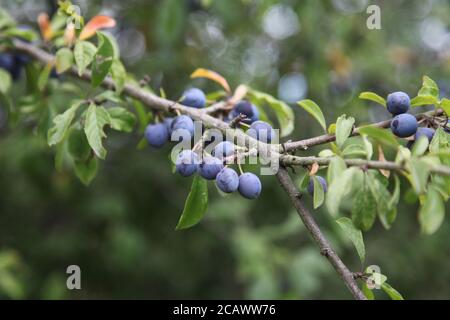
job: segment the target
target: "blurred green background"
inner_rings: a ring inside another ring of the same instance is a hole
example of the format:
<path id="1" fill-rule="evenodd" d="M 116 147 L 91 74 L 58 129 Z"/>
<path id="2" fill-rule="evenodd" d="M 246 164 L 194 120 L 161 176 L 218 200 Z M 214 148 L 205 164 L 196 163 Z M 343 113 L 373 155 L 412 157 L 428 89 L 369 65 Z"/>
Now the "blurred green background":
<path id="1" fill-rule="evenodd" d="M 197 227 L 184 231 L 174 231 L 191 181 L 172 175 L 168 158 L 170 146 L 161 151 L 135 149 L 141 137 L 137 132 L 128 135 L 109 132 L 107 142 L 108 156 L 92 186 L 84 187 L 71 172 L 56 172 L 54 168 L 54 150 L 49 149 L 33 121 L 23 121 L 13 129 L 9 124 L 6 109 L 0 107 L 0 298 L 53 298 L 119 298 L 234 299 L 248 298 L 299 299 L 347 299 L 351 296 L 332 268 L 320 254 L 273 177 L 263 177 L 263 195 L 258 201 L 246 201 L 237 195 L 221 198 L 211 183 L 209 209 L 206 217 Z M 198 67 L 213 69 L 226 77 L 233 87 L 243 82 L 291 103 L 304 98 L 311 98 L 320 105 L 329 123 L 342 113 L 354 115 L 359 123 L 378 121 L 390 117 L 383 108 L 357 99 L 359 92 L 371 90 L 384 96 L 391 91 L 402 90 L 414 96 L 421 83 L 422 74 L 428 75 L 439 83 L 445 96 L 450 92 L 450 3 L 446 0 L 403 0 L 389 1 L 337 0 L 274 1 L 270 0 L 167 0 L 89 1 L 75 1 L 86 18 L 101 13 L 113 16 L 119 24 L 112 32 L 117 36 L 126 67 L 139 78 L 149 75 L 153 89 L 164 88 L 170 98 L 177 98 L 186 87 L 193 84 L 209 91 L 218 89 L 215 85 L 202 80 L 190 81 L 189 74 Z M 422 236 L 417 222 L 417 204 L 401 201 L 398 218 L 392 229 L 386 232 L 378 223 L 365 237 L 368 264 L 378 265 L 394 287 L 408 299 L 450 298 L 450 219 L 432 236 Z M 330 241 L 352 270 L 361 271 L 362 267 L 352 246 L 338 230 L 325 209 L 313 213 Z M 34 25 L 39 12 L 52 10 L 51 1 L 18 1 L 0 0 L 0 4 L 22 23 Z M 307 114 L 292 104 L 296 114 L 296 130 L 292 137 L 298 139 L 321 134 L 320 128 Z M 73 264 L 81 266 L 82 290 L 66 290 L 66 267 Z M 369 30 L 366 26 L 368 4 L 378 4 L 381 9 L 382 30 Z M 13 91 L 16 98 L 22 97 L 23 83 L 18 83 Z M 57 102 L 64 107 L 68 95 L 60 92 Z"/>

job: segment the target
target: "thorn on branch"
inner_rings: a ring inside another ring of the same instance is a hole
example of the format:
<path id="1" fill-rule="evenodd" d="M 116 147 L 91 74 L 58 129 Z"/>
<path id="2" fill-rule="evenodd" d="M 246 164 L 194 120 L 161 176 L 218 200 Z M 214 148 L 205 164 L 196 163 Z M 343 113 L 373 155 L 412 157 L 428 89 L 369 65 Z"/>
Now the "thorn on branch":
<path id="1" fill-rule="evenodd" d="M 324 248 L 320 250 L 321 254 L 322 255 L 326 257 L 329 257 L 330 255 L 331 249 L 329 248 Z"/>
<path id="2" fill-rule="evenodd" d="M 139 85 L 141 88 L 146 86 L 151 80 L 151 77 L 148 75 L 144 75 L 144 77 L 139 81 Z"/>
<path id="3" fill-rule="evenodd" d="M 240 123 L 240 122 L 244 121 L 248 119 L 247 116 L 241 113 L 242 114 L 240 114 L 231 120 L 229 124 L 230 128 L 236 128 Z"/>

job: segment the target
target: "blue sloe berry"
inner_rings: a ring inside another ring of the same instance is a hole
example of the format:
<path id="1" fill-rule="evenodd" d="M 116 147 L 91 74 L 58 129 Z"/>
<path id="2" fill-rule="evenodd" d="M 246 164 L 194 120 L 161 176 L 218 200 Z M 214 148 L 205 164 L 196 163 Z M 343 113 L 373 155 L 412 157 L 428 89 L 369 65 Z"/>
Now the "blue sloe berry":
<path id="1" fill-rule="evenodd" d="M 247 132 L 247 134 L 256 139 L 262 141 L 266 143 L 270 143 L 274 137 L 275 133 L 271 125 L 266 122 L 262 121 L 256 121 L 251 124 L 250 128 Z"/>
<path id="2" fill-rule="evenodd" d="M 409 110 L 410 106 L 410 98 L 406 93 L 402 92 L 395 92 L 390 94 L 389 94 L 387 98 L 387 109 L 393 116 L 405 113 Z"/>
<path id="3" fill-rule="evenodd" d="M 176 160 L 176 172 L 177 172 L 182 176 L 186 177 L 190 176 L 195 173 L 198 169 L 198 157 L 196 153 L 191 150 L 184 150 L 179 153 L 179 154 Z"/>
<path id="4" fill-rule="evenodd" d="M 209 156 L 205 156 L 201 162 L 198 167 L 199 173 L 202 177 L 208 180 L 212 180 L 216 179 L 217 174 L 224 168 L 223 161 L 215 157 Z"/>
<path id="5" fill-rule="evenodd" d="M 435 130 L 431 128 L 421 127 L 417 129 L 415 136 L 415 140 L 417 140 L 422 136 L 426 136 L 428 139 L 430 143 L 433 138 L 435 133 Z"/>
<path id="6" fill-rule="evenodd" d="M 222 191 L 226 193 L 231 193 L 237 190 L 239 185 L 239 177 L 235 170 L 232 169 L 227 167 L 227 168 L 222 169 L 217 175 L 216 180 L 216 184 L 218 188 Z"/>
<path id="7" fill-rule="evenodd" d="M 185 115 L 181 115 L 176 117 L 175 117 L 171 125 L 171 130 L 172 134 L 176 132 L 181 135 L 180 136 L 179 141 L 183 141 L 183 137 L 189 136 L 189 139 L 193 137 L 194 133 L 194 123 L 192 119 L 189 116 Z"/>
<path id="8" fill-rule="evenodd" d="M 154 124 L 149 124 L 146 128 L 145 133 L 145 137 L 151 147 L 160 148 L 168 141 L 169 137 L 169 132 L 166 126 L 162 123 L 158 123 Z"/>
<path id="9" fill-rule="evenodd" d="M 312 196 L 314 195 L 314 182 L 312 178 L 310 178 L 307 189 L 308 193 Z M 324 192 L 327 192 L 327 184 L 326 180 L 322 177 L 320 176 L 316 176 L 317 179 L 322 186 Z"/>
<path id="10" fill-rule="evenodd" d="M 13 80 L 17 80 L 20 78 L 22 66 L 16 58 L 17 57 L 13 54 L 9 53 L 1 53 L 0 56 L 0 68 L 1 68 L 9 72 Z"/>
<path id="11" fill-rule="evenodd" d="M 165 117 L 163 121 L 163 123 L 167 128 L 169 133 L 169 137 L 171 135 L 172 131 L 172 125 L 174 118 L 170 117 Z"/>
<path id="12" fill-rule="evenodd" d="M 243 173 L 239 178 L 239 183 L 238 190 L 240 194 L 244 197 L 248 199 L 253 199 L 257 198 L 260 194 L 262 189 L 262 186 L 260 180 L 255 174 L 251 173 Z"/>
<path id="13" fill-rule="evenodd" d="M 406 114 L 401 114 L 394 117 L 391 122 L 391 129 L 394 135 L 395 135 L 402 138 L 408 137 L 416 133 L 418 125 L 416 118 L 412 115 L 408 114 L 404 113 Z"/>
<path id="14" fill-rule="evenodd" d="M 190 107 L 199 108 L 204 108 L 206 104 L 206 97 L 202 90 L 201 90 L 197 88 L 191 88 L 184 91 L 182 100 L 181 101 L 182 104 Z"/>
<path id="15" fill-rule="evenodd" d="M 221 159 L 225 157 L 228 157 L 234 154 L 235 150 L 235 148 L 234 144 L 228 141 L 224 141 L 219 143 L 215 146 L 215 147 L 213 151 L 214 156 Z"/>
<path id="16" fill-rule="evenodd" d="M 245 123 L 251 124 L 259 119 L 259 112 L 256 106 L 246 100 L 242 100 L 236 104 L 232 110 L 230 114 L 231 115 L 230 120 L 236 117 L 240 114 L 244 114 L 247 118 L 247 119 L 242 121 Z"/>

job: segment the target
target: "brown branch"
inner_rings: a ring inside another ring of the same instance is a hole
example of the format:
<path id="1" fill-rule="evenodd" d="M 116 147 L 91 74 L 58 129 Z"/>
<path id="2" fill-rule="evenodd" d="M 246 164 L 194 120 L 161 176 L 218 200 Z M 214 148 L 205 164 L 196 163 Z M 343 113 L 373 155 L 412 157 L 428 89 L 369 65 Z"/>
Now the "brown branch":
<path id="1" fill-rule="evenodd" d="M 292 151 L 300 149 L 305 150 L 310 147 L 327 143 L 332 142 L 336 140 L 336 136 L 331 134 L 327 134 L 319 136 L 302 140 L 285 143 L 284 147 L 286 151 Z M 429 116 L 439 116 L 443 114 L 443 110 L 439 109 L 436 111 L 432 111 L 416 115 L 416 118 L 419 120 Z M 378 128 L 390 128 L 391 119 L 376 123 L 369 125 Z M 350 136 L 359 135 L 359 130 L 367 126 L 362 126 L 354 129 Z"/>
<path id="2" fill-rule="evenodd" d="M 299 193 L 296 187 L 285 168 L 280 167 L 277 177 L 281 185 L 290 198 L 302 221 L 312 236 L 315 241 L 319 246 L 321 252 L 328 260 L 342 279 L 347 287 L 350 291 L 355 299 L 360 300 L 366 300 L 366 298 L 358 286 L 355 280 L 352 272 L 348 269 L 334 250 L 332 249 L 330 244 L 326 238 L 325 238 L 310 212 L 305 207 L 299 197 Z"/>
<path id="3" fill-rule="evenodd" d="M 407 171 L 407 168 L 403 165 L 394 162 L 386 161 L 376 161 L 360 159 L 343 159 L 345 163 L 349 166 L 354 166 L 370 168 L 375 169 L 381 169 L 393 171 Z M 281 155 L 280 159 L 280 163 L 287 166 L 304 166 L 311 165 L 315 163 L 319 165 L 328 165 L 333 158 L 313 157 L 315 156 L 307 157 L 301 157 L 289 155 Z M 446 166 L 439 165 L 435 165 L 429 170 L 433 173 L 450 176 L 450 168 Z"/>

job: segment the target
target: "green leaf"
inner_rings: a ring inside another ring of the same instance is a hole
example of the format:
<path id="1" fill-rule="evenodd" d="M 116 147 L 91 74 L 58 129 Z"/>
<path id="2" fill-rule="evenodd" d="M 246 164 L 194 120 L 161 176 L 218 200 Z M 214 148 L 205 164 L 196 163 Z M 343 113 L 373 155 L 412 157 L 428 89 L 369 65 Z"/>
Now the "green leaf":
<path id="1" fill-rule="evenodd" d="M 430 167 L 426 161 L 419 159 L 411 159 L 408 163 L 411 175 L 411 182 L 417 195 L 425 193 L 425 191 L 430 173 Z"/>
<path id="2" fill-rule="evenodd" d="M 330 185 L 335 179 L 341 175 L 343 171 L 347 168 L 345 161 L 340 157 L 336 156 L 330 161 L 327 172 L 327 180 Z"/>
<path id="3" fill-rule="evenodd" d="M 68 140 L 67 147 L 69 152 L 73 159 L 80 162 L 87 161 L 92 154 L 91 148 L 87 140 L 87 138 L 83 130 L 77 127 L 78 128 L 72 128 Z"/>
<path id="4" fill-rule="evenodd" d="M 438 99 L 432 96 L 428 95 L 424 96 L 418 96 L 412 99 L 411 100 L 411 107 L 415 107 L 427 105 L 434 105 L 438 103 L 439 102 Z"/>
<path id="5" fill-rule="evenodd" d="M 187 198 L 184 209 L 177 226 L 176 229 L 177 230 L 185 229 L 193 226 L 199 222 L 203 217 L 206 212 L 207 208 L 208 200 L 208 196 L 207 181 L 196 174 L 192 184 L 191 190 Z"/>
<path id="6" fill-rule="evenodd" d="M 3 69 L 0 69 L 0 92 L 4 94 L 6 94 L 9 90 L 11 86 L 12 82 L 12 79 L 10 73 Z"/>
<path id="7" fill-rule="evenodd" d="M 302 191 L 306 190 L 309 182 L 310 177 L 308 173 L 306 171 L 300 180 L 299 189 Z"/>
<path id="8" fill-rule="evenodd" d="M 12 38 L 12 37 L 19 38 L 28 42 L 32 42 L 37 41 L 39 37 L 37 33 L 33 30 L 29 29 L 23 29 L 19 28 L 11 28 L 4 31 L 4 35 L 5 35 Z"/>
<path id="9" fill-rule="evenodd" d="M 299 106 L 300 106 L 317 120 L 324 130 L 326 131 L 326 122 L 323 114 L 320 108 L 314 101 L 307 99 L 297 102 Z"/>
<path id="10" fill-rule="evenodd" d="M 354 226 L 352 220 L 346 217 L 342 217 L 336 221 L 344 232 L 352 242 L 355 247 L 360 258 L 362 264 L 364 263 L 365 257 L 365 248 L 363 239 L 362 232 Z"/>
<path id="11" fill-rule="evenodd" d="M 432 234 L 439 229 L 444 219 L 445 213 L 445 207 L 444 202 L 438 190 L 434 185 L 430 185 L 427 192 L 425 196 L 425 200 L 419 212 L 419 220 L 421 227 L 422 232 L 426 234 Z"/>
<path id="12" fill-rule="evenodd" d="M 74 169 L 75 173 L 82 183 L 88 186 L 92 181 L 95 177 L 98 171 L 98 161 L 96 157 L 92 157 L 86 161 L 75 161 L 74 164 Z"/>
<path id="13" fill-rule="evenodd" d="M 390 199 L 388 203 L 388 207 L 390 210 L 387 216 L 387 221 L 390 225 L 391 224 L 395 221 L 397 213 L 397 208 L 396 208 L 399 202 L 400 196 L 400 180 L 397 175 L 394 175 L 394 190 Z"/>
<path id="14" fill-rule="evenodd" d="M 382 144 L 390 146 L 397 148 L 399 144 L 397 140 L 393 134 L 389 131 L 385 129 L 379 128 L 372 126 L 367 126 L 359 128 L 359 133 L 362 134 L 366 135 L 370 137 L 376 141 Z"/>
<path id="15" fill-rule="evenodd" d="M 314 177 L 310 177 L 313 179 L 314 189 L 313 201 L 314 209 L 316 209 L 322 205 L 324 201 L 324 191 L 322 185 L 318 180 L 317 177 L 313 176 Z"/>
<path id="16" fill-rule="evenodd" d="M 366 184 L 369 188 L 371 192 L 376 204 L 376 208 L 379 219 L 384 227 L 388 230 L 391 226 L 393 221 L 391 214 L 393 214 L 392 209 L 389 205 L 389 201 L 391 200 L 391 195 L 388 190 L 386 185 L 380 179 L 386 179 L 382 176 L 376 171 L 371 170 L 366 176 Z"/>
<path id="17" fill-rule="evenodd" d="M 2 29 L 6 27 L 12 27 L 15 25 L 15 21 L 14 20 L 8 12 L 2 8 L 0 8 L 0 29 Z"/>
<path id="18" fill-rule="evenodd" d="M 444 129 L 440 127 L 436 131 L 430 144 L 429 147 L 430 152 L 435 153 L 437 153 L 442 150 L 450 148 L 450 135 L 444 131 Z"/>
<path id="19" fill-rule="evenodd" d="M 352 117 L 348 117 L 344 114 L 337 119 L 336 126 L 336 142 L 339 148 L 341 148 L 345 142 L 352 132 L 353 130 L 353 126 L 356 120 Z"/>
<path id="20" fill-rule="evenodd" d="M 92 103 L 87 110 L 84 129 L 88 141 L 95 154 L 101 159 L 105 159 L 107 151 L 102 144 L 102 140 L 106 135 L 103 130 L 104 126 L 111 123 L 111 120 L 108 112 L 103 107 L 99 107 Z"/>
<path id="21" fill-rule="evenodd" d="M 382 106 L 386 107 L 386 100 L 382 97 L 375 93 L 371 92 L 362 92 L 359 96 L 360 99 L 363 99 L 372 101 L 382 105 Z"/>
<path id="22" fill-rule="evenodd" d="M 124 108 L 120 107 L 115 107 L 107 109 L 111 119 L 111 127 L 115 130 L 126 132 L 131 132 L 136 122 L 136 118 L 135 115 Z"/>
<path id="23" fill-rule="evenodd" d="M 251 101 L 257 105 L 261 105 L 265 104 L 271 108 L 274 112 L 276 116 L 279 123 L 280 131 L 280 136 L 283 137 L 287 136 L 293 132 L 294 126 L 294 114 L 292 108 L 284 102 L 279 100 L 268 94 L 258 91 L 249 88 L 248 94 Z"/>
<path id="24" fill-rule="evenodd" d="M 371 289 L 369 289 L 366 282 L 364 281 L 362 282 L 362 286 L 361 288 L 363 293 L 368 300 L 375 300 L 375 297 Z"/>
<path id="25" fill-rule="evenodd" d="M 114 59 L 111 68 L 111 75 L 114 81 L 116 90 L 119 94 L 122 92 L 125 85 L 126 77 L 126 71 L 124 66 L 120 60 L 116 59 Z"/>
<path id="26" fill-rule="evenodd" d="M 156 40 L 163 45 L 171 45 L 182 35 L 183 29 L 187 15 L 185 11 L 186 6 L 180 4 L 179 0 L 167 0 L 162 2 L 161 2 L 157 9 L 154 11 L 158 13 L 155 21 L 155 25 L 154 29 L 156 33 Z"/>
<path id="27" fill-rule="evenodd" d="M 417 156 L 415 157 L 421 156 L 428 150 L 429 142 L 428 138 L 425 136 L 421 136 L 419 139 L 414 142 L 414 145 L 411 152 L 412 156 Z"/>
<path id="28" fill-rule="evenodd" d="M 364 158 L 367 157 L 367 152 L 365 146 L 359 144 L 354 143 L 347 145 L 342 152 L 342 154 L 344 157 L 345 158 L 364 157 Z"/>
<path id="29" fill-rule="evenodd" d="M 97 51 L 97 48 L 92 43 L 85 41 L 77 41 L 75 45 L 74 52 L 74 56 L 78 71 L 79 76 L 80 76 L 84 73 L 87 68 L 93 61 Z"/>
<path id="30" fill-rule="evenodd" d="M 363 188 L 357 192 L 355 196 L 353 201 L 352 212 L 352 220 L 355 226 L 359 229 L 363 231 L 367 231 L 371 229 L 375 220 L 377 212 L 377 207 L 375 199 L 372 194 L 370 190 L 364 182 Z"/>
<path id="31" fill-rule="evenodd" d="M 63 73 L 71 68 L 73 64 L 74 59 L 73 54 L 71 50 L 67 48 L 62 48 L 57 51 L 56 56 L 56 65 L 55 63 L 56 72 L 59 74 Z"/>
<path id="32" fill-rule="evenodd" d="M 98 31 L 98 43 L 99 41 L 98 49 L 95 55 L 92 67 L 92 79 L 91 83 L 93 87 L 98 87 L 103 81 L 106 77 L 110 71 L 113 63 L 115 51 L 114 46 L 109 37 Z"/>
<path id="33" fill-rule="evenodd" d="M 44 68 L 40 74 L 38 78 L 38 88 L 40 91 L 44 91 L 45 87 L 46 88 L 49 78 L 50 75 L 54 66 L 52 62 L 49 62 Z"/>
<path id="34" fill-rule="evenodd" d="M 355 175 L 359 170 L 357 167 L 352 167 L 345 170 L 334 179 L 331 183 L 326 196 L 326 205 L 329 212 L 332 216 L 338 216 L 340 204 L 344 196 L 350 192 L 352 188 L 352 181 Z"/>
<path id="35" fill-rule="evenodd" d="M 443 109 L 447 116 L 450 115 L 450 100 L 446 98 L 443 98 L 440 103 L 440 107 Z"/>
<path id="36" fill-rule="evenodd" d="M 76 112 L 83 102 L 82 101 L 78 101 L 74 103 L 73 102 L 72 106 L 63 113 L 56 116 L 53 120 L 54 126 L 49 129 L 47 137 L 48 145 L 51 146 L 60 143 L 64 138 L 66 134 L 68 129 L 72 122 L 75 116 Z"/>
<path id="37" fill-rule="evenodd" d="M 437 85 L 432 79 L 427 76 L 424 76 L 423 79 L 422 87 L 419 91 L 418 96 L 429 96 L 434 97 L 437 101 L 439 98 L 439 89 Z"/>
<path id="38" fill-rule="evenodd" d="M 382 290 L 392 299 L 390 300 L 404 300 L 404 299 L 400 293 L 387 283 L 385 281 L 381 286 Z"/>
<path id="39" fill-rule="evenodd" d="M 362 135 L 362 137 L 364 148 L 366 152 L 366 159 L 369 160 L 372 158 L 373 154 L 373 146 L 371 142 L 369 140 L 367 135 Z"/>

